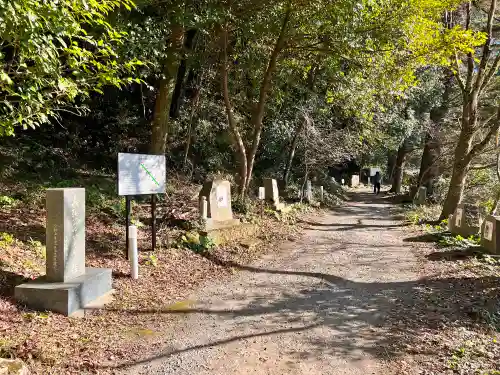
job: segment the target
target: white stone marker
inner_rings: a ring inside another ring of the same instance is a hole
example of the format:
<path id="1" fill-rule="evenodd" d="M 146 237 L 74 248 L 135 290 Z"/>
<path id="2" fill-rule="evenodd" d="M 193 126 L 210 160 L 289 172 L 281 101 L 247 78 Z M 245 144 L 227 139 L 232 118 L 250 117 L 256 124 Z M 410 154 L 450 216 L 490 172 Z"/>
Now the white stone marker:
<path id="1" fill-rule="evenodd" d="M 206 222 L 208 215 L 208 205 L 207 200 L 205 196 L 203 196 L 201 197 L 200 206 L 200 216 L 201 220 L 205 220 Z"/>
<path id="2" fill-rule="evenodd" d="M 306 199 L 308 203 L 312 203 L 313 199 L 312 190 L 312 184 L 310 180 L 307 180 L 306 185 Z"/>
<path id="3" fill-rule="evenodd" d="M 258 199 L 260 200 L 264 200 L 265 198 L 265 188 L 263 187 L 259 187 Z"/>
<path id="4" fill-rule="evenodd" d="M 81 188 L 66 188 L 62 189 L 48 189 L 46 199 L 47 210 L 46 233 L 46 273 L 48 281 L 59 282 L 65 282 L 85 274 L 85 189 Z"/>
<path id="5" fill-rule="evenodd" d="M 48 310 L 60 313 L 67 316 L 79 312 L 88 305 L 111 291 L 112 285 L 112 270 L 101 268 L 85 268 L 85 188 L 57 188 L 47 190 L 46 201 L 47 214 L 46 231 L 46 274 L 30 282 L 16 286 L 15 291 L 15 297 L 18 302 L 29 307 L 43 311 Z"/>
<path id="6" fill-rule="evenodd" d="M 129 227 L 129 241 L 128 256 L 130 261 L 131 271 L 131 276 L 134 280 L 138 279 L 138 258 L 137 235 L 137 228 L 134 224 Z"/>

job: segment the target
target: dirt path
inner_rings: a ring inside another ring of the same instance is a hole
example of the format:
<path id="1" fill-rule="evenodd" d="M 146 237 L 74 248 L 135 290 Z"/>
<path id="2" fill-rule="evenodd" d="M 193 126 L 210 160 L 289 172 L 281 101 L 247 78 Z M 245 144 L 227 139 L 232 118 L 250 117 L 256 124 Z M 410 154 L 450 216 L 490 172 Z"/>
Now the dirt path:
<path id="1" fill-rule="evenodd" d="M 350 203 L 321 218 L 304 223 L 307 230 L 301 241 L 285 245 L 280 252 L 274 253 L 243 269 L 228 283 L 206 288 L 176 311 L 169 312 L 184 316 L 164 337 L 170 337 L 160 353 L 151 353 L 150 359 L 123 370 L 129 374 L 173 374 L 177 375 L 234 374 L 306 374 L 313 375 L 388 374 L 392 373 L 386 361 L 389 355 L 387 349 L 394 338 L 390 323 L 398 313 L 398 306 L 411 300 L 413 287 L 417 279 L 417 261 L 412 252 L 412 244 L 404 241 L 404 229 L 394 217 L 389 204 L 367 193 L 358 193 Z"/>

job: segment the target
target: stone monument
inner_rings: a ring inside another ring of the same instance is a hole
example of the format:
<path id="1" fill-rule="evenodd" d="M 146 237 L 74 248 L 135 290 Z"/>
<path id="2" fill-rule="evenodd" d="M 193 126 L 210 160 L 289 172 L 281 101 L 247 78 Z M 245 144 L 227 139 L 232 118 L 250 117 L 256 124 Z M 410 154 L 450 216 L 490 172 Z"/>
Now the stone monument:
<path id="1" fill-rule="evenodd" d="M 418 186 L 414 185 L 411 185 L 409 188 L 408 194 L 408 198 L 411 202 L 415 202 L 418 191 Z"/>
<path id="2" fill-rule="evenodd" d="M 358 175 L 352 175 L 351 178 L 351 187 L 358 187 L 360 184 L 360 176 Z"/>
<path id="3" fill-rule="evenodd" d="M 500 254 L 500 216 L 493 216 L 489 215 L 484 221 L 482 225 L 481 238 L 481 246 L 491 253 L 496 254 Z"/>
<path id="4" fill-rule="evenodd" d="M 227 228 L 240 224 L 240 220 L 233 218 L 231 203 L 231 187 L 229 181 L 221 180 L 215 180 L 213 181 L 208 181 L 204 184 L 199 196 L 200 206 L 204 196 L 206 197 L 207 205 L 207 218 L 205 226 L 205 231 Z"/>
<path id="5" fill-rule="evenodd" d="M 47 216 L 46 225 L 46 275 L 25 284 L 20 285 L 15 288 L 15 297 L 18 302 L 39 310 L 48 310 L 57 312 L 68 316 L 80 311 L 96 299 L 110 292 L 112 287 L 112 269 L 85 268 L 85 188 L 62 188 L 60 189 L 48 189 L 46 199 Z"/>
<path id="6" fill-rule="evenodd" d="M 457 207 L 454 214 L 452 219 L 451 230 L 452 234 L 460 235 L 465 238 L 479 233 L 479 209 L 475 206 L 470 204 L 460 203 Z"/>
<path id="7" fill-rule="evenodd" d="M 451 213 L 448 217 L 448 223 L 447 228 L 449 232 L 453 232 L 453 230 L 454 224 L 453 226 L 454 220 L 453 222 L 454 215 L 452 214 Z"/>
<path id="8" fill-rule="evenodd" d="M 306 200 L 308 203 L 312 203 L 313 201 L 312 184 L 310 180 L 307 180 L 306 183 L 306 189 L 305 196 Z"/>
<path id="9" fill-rule="evenodd" d="M 417 205 L 424 205 L 426 201 L 427 195 L 427 188 L 423 186 L 422 186 L 420 187 L 419 187 L 415 197 L 414 199 L 414 203 Z"/>
<path id="10" fill-rule="evenodd" d="M 265 200 L 271 203 L 276 210 L 281 210 L 284 206 L 284 204 L 280 203 L 279 200 L 279 195 L 278 184 L 276 179 L 266 178 L 264 178 L 263 183 L 264 183 L 265 195 Z"/>

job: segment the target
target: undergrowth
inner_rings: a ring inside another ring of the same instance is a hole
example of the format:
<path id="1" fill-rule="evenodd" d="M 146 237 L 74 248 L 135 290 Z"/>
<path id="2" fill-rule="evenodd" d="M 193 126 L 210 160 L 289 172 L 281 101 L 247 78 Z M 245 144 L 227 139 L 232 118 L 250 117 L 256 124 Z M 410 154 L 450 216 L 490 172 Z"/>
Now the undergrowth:
<path id="1" fill-rule="evenodd" d="M 427 222 L 435 222 L 438 220 L 441 210 L 441 205 L 420 205 L 408 204 L 404 206 L 406 212 L 405 217 L 407 221 L 414 225 L 418 225 L 423 224 Z"/>

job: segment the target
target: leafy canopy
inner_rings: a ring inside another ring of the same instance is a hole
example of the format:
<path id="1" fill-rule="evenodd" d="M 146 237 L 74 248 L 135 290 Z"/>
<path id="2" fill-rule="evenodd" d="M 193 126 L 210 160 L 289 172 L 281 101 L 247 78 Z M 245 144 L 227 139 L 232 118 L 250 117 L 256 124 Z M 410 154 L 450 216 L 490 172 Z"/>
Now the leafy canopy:
<path id="1" fill-rule="evenodd" d="M 106 85 L 121 86 L 133 80 L 130 75 L 136 66 L 142 63 L 137 60 L 121 61 L 116 51 L 117 47 L 124 43 L 125 33 L 116 31 L 107 20 L 108 16 L 122 6 L 130 10 L 133 4 L 130 0 L 0 0 L 0 135 L 12 135 L 15 126 L 35 127 L 47 122 L 52 117 L 58 117 L 61 110 L 79 114 L 85 109 L 78 102 L 79 98 L 89 96 L 91 92 L 102 93 L 102 87 Z"/>

